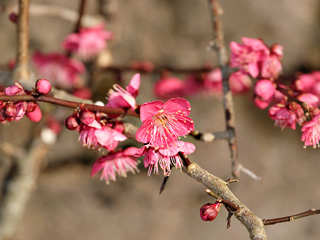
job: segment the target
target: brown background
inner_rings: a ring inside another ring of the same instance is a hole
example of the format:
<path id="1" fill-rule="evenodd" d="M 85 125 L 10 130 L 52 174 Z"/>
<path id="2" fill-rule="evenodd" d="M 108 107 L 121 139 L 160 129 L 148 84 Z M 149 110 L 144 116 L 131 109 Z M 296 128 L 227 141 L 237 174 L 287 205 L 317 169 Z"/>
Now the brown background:
<path id="1" fill-rule="evenodd" d="M 164 193 L 160 197 L 158 193 L 162 180 L 162 175 L 147 177 L 145 169 L 135 176 L 130 174 L 127 179 L 119 179 L 107 186 L 96 178 L 90 179 L 90 165 L 76 164 L 72 163 L 84 158 L 91 164 L 97 156 L 84 150 L 76 143 L 78 137 L 76 133 L 64 131 L 60 143 L 53 146 L 48 156 L 48 165 L 60 161 L 71 161 L 62 168 L 47 168 L 40 175 L 38 185 L 27 207 L 23 221 L 18 230 L 17 239 L 25 240 L 44 239 L 49 240 L 86 239 L 220 239 L 248 239 L 248 231 L 234 218 L 230 230 L 226 229 L 227 212 L 222 208 L 217 219 L 212 223 L 203 222 L 198 215 L 201 205 L 214 200 L 204 193 L 204 187 L 178 171 L 174 171 Z M 257 109 L 252 105 L 250 96 L 235 97 L 237 131 L 240 153 L 240 161 L 247 167 L 263 178 L 258 182 L 242 174 L 240 182 L 231 186 L 236 196 L 261 218 L 274 218 L 304 211 L 313 208 L 320 208 L 319 173 L 320 168 L 319 149 L 303 149 L 300 130 L 294 131 L 287 129 L 282 131 L 274 126 L 266 111 Z M 113 12 L 106 27 L 115 33 L 115 39 L 109 45 L 116 64 L 127 64 L 133 60 L 149 60 L 158 65 L 169 65 L 181 67 L 198 67 L 209 61 L 215 61 L 215 53 L 206 50 L 211 36 L 209 12 L 206 0 L 132 0 L 122 1 L 110 0 Z M 267 44 L 278 42 L 284 46 L 283 66 L 285 74 L 292 74 L 302 66 L 312 69 L 319 69 L 319 18 L 320 6 L 318 0 L 244 0 L 232 1 L 221 1 L 224 12 L 223 20 L 227 45 L 232 40 L 239 41 L 242 36 L 264 39 Z M 73 28 L 72 24 L 55 18 L 31 17 L 30 38 L 31 50 L 38 49 L 47 52 L 60 50 L 60 42 Z M 188 139 L 196 145 L 197 151 L 189 157 L 217 176 L 227 180 L 230 176 L 230 164 L 228 147 L 226 142 L 203 143 Z M 192 106 L 191 115 L 200 131 L 218 131 L 224 128 L 222 103 L 219 99 L 199 97 L 188 98 Z M 303 239 L 314 240 L 320 238 L 320 216 L 313 216 L 301 220 L 266 227 L 268 239 Z M 14 57 L 15 51 L 15 31 L 14 26 L 3 13 L 0 17 L 0 37 L 1 61 L 5 62 Z M 2 126 L 1 139 L 19 144 L 23 143 L 24 139 L 20 134 L 31 125 L 24 119 L 23 122 Z M 155 99 L 150 88 L 158 76 L 145 75 L 142 79 L 142 90 L 137 102 Z M 32 3 L 56 4 L 76 9 L 78 1 L 33 1 Z M 90 1 L 88 12 L 95 12 L 95 1 Z M 132 74 L 128 74 L 125 81 L 129 80 Z"/>

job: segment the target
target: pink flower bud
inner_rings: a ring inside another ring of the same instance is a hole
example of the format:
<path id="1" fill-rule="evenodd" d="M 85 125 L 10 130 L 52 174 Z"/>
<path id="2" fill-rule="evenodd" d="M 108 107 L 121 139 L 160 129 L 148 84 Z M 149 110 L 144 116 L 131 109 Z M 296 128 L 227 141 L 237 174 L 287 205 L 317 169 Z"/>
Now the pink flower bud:
<path id="1" fill-rule="evenodd" d="M 18 17 L 19 16 L 15 13 L 10 13 L 9 18 L 11 22 L 16 23 L 17 23 Z"/>
<path id="2" fill-rule="evenodd" d="M 95 119 L 95 114 L 89 110 L 87 109 L 82 109 L 79 114 L 79 119 L 83 124 L 87 125 L 92 123 Z"/>
<path id="3" fill-rule="evenodd" d="M 34 122 L 39 122 L 41 120 L 42 116 L 41 110 L 40 109 L 37 103 L 34 110 L 35 111 L 29 112 L 26 113 L 26 114 L 29 119 Z"/>
<path id="4" fill-rule="evenodd" d="M 203 221 L 213 221 L 217 216 L 219 212 L 220 208 L 222 204 L 222 203 L 217 201 L 213 204 L 208 203 L 202 206 L 200 210 L 200 216 Z"/>
<path id="5" fill-rule="evenodd" d="M 78 118 L 73 115 L 70 116 L 66 119 L 65 124 L 66 128 L 70 130 L 75 130 L 79 128 L 79 124 L 77 120 L 77 119 Z"/>
<path id="6" fill-rule="evenodd" d="M 5 115 L 8 117 L 15 117 L 16 115 L 16 111 L 17 113 L 16 105 L 15 107 L 12 103 L 8 105 L 6 105 L 5 110 Z"/>
<path id="7" fill-rule="evenodd" d="M 275 92 L 275 87 L 273 83 L 269 80 L 260 80 L 256 82 L 255 89 L 255 94 L 264 101 L 269 101 L 274 96 Z"/>
<path id="8" fill-rule="evenodd" d="M 37 93 L 44 95 L 48 94 L 51 90 L 52 87 L 49 81 L 45 79 L 38 79 L 36 83 L 36 87 L 35 89 Z"/>

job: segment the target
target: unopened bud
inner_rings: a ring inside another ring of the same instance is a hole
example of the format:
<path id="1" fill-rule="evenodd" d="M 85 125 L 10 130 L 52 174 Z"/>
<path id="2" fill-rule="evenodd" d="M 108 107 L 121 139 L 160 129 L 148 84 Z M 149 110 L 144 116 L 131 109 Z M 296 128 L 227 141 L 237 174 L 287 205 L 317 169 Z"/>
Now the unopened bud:
<path id="1" fill-rule="evenodd" d="M 203 221 L 213 221 L 217 216 L 219 212 L 220 208 L 222 204 L 222 203 L 217 201 L 213 204 L 208 203 L 201 207 L 200 212 L 200 216 Z"/>
<path id="2" fill-rule="evenodd" d="M 15 13 L 10 13 L 9 18 L 11 22 L 16 23 L 17 23 L 18 17 L 19 16 Z"/>
<path id="3" fill-rule="evenodd" d="M 76 117 L 73 115 L 69 116 L 65 121 L 65 125 L 67 129 L 71 130 L 75 130 L 79 128 L 79 124 Z"/>
<path id="4" fill-rule="evenodd" d="M 38 79 L 36 83 L 36 87 L 35 88 L 36 92 L 42 95 L 44 95 L 48 94 L 51 90 L 52 87 L 49 81 L 45 79 Z"/>
<path id="5" fill-rule="evenodd" d="M 79 114 L 79 118 L 82 123 L 86 125 L 91 124 L 95 119 L 95 114 L 89 110 L 87 109 L 82 109 Z"/>
<path id="6" fill-rule="evenodd" d="M 16 116 L 16 112 L 17 112 L 16 106 L 11 103 L 11 104 L 6 105 L 5 110 L 5 115 L 8 117 L 14 117 Z"/>
<path id="7" fill-rule="evenodd" d="M 27 112 L 26 114 L 29 119 L 34 122 L 39 122 L 41 120 L 42 116 L 42 114 L 41 110 L 37 104 L 36 103 L 35 109 L 31 112 Z"/>

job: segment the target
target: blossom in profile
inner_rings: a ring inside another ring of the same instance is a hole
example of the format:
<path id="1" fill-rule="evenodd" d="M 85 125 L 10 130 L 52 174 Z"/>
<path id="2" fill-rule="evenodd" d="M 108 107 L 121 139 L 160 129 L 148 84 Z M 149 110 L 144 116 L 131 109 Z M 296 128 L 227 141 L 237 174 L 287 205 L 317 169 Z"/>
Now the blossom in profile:
<path id="1" fill-rule="evenodd" d="M 274 44 L 271 48 L 270 51 L 270 55 L 266 56 L 262 61 L 261 66 L 261 75 L 263 78 L 272 79 L 277 79 L 279 75 L 282 71 L 282 67 L 281 60 L 283 56 L 283 48 L 282 46 L 278 44 Z"/>
<path id="2" fill-rule="evenodd" d="M 150 177 L 152 171 L 158 175 L 158 169 L 159 165 L 164 172 L 164 176 L 169 176 L 171 172 L 171 167 L 175 167 L 181 170 L 182 166 L 182 161 L 179 155 L 179 152 L 186 155 L 193 153 L 195 150 L 195 146 L 191 143 L 180 141 L 176 141 L 171 147 L 167 148 L 160 148 L 156 149 L 147 145 L 143 146 L 135 155 L 137 157 L 145 156 L 144 159 L 144 167 L 148 169 L 148 174 Z"/>
<path id="3" fill-rule="evenodd" d="M 301 139 L 301 141 L 304 141 L 305 146 L 312 146 L 315 148 L 320 146 L 319 144 L 320 138 L 320 114 L 316 114 L 311 120 L 304 123 L 301 130 L 303 133 Z"/>
<path id="4" fill-rule="evenodd" d="M 126 88 L 126 90 L 119 86 L 118 84 L 114 85 L 114 89 L 111 89 L 109 92 L 108 103 L 105 105 L 108 107 L 117 107 L 129 109 L 133 109 L 133 111 L 136 107 L 136 101 L 135 99 L 139 92 L 140 82 L 140 74 L 135 74 L 132 78 L 129 84 Z"/>
<path id="5" fill-rule="evenodd" d="M 284 106 L 281 106 L 280 104 L 278 105 L 272 106 L 269 110 L 269 115 L 271 118 L 271 119 L 275 120 L 275 124 L 276 126 L 280 126 L 282 130 L 287 127 L 292 128 L 294 131 L 296 127 L 296 120 L 297 118 L 294 112 Z"/>
<path id="6" fill-rule="evenodd" d="M 148 144 L 156 149 L 159 148 L 169 148 L 180 136 L 184 136 L 190 133 L 194 128 L 194 123 L 192 119 L 188 117 L 191 109 L 190 104 L 188 101 L 182 98 L 173 98 L 164 103 L 162 101 L 158 101 L 148 102 L 143 104 L 140 109 L 140 118 L 142 122 L 142 126 L 140 127 L 136 133 L 136 139 L 141 142 Z"/>
<path id="7" fill-rule="evenodd" d="M 242 38 L 242 42 L 245 44 L 241 44 L 234 42 L 230 43 L 231 54 L 230 61 L 231 67 L 238 67 L 243 73 L 247 73 L 255 78 L 259 75 L 260 71 L 260 64 L 263 59 L 270 54 L 270 51 L 266 45 L 264 44 L 262 40 L 258 39 L 246 38 Z"/>
<path id="8" fill-rule="evenodd" d="M 74 53 L 82 60 L 89 60 L 97 55 L 104 49 L 107 44 L 107 40 L 112 39 L 113 35 L 111 32 L 104 30 L 104 24 L 100 24 L 90 28 L 83 28 L 77 33 L 72 33 L 67 36 L 62 43 L 62 47 L 66 50 Z"/>
<path id="9" fill-rule="evenodd" d="M 34 52 L 32 59 L 38 70 L 39 74 L 38 74 L 41 78 L 45 78 L 49 80 L 54 86 L 62 88 L 71 88 L 78 80 L 80 75 L 85 71 L 85 67 L 80 61 L 73 59 L 69 58 L 64 55 L 59 53 L 55 53 L 43 54 L 39 52 Z"/>
<path id="10" fill-rule="evenodd" d="M 138 162 L 134 156 L 138 149 L 134 147 L 129 147 L 129 148 L 115 152 L 112 152 L 105 156 L 98 158 L 93 165 L 92 169 L 91 176 L 92 177 L 101 170 L 101 175 L 100 179 L 105 180 L 108 185 L 110 180 L 116 181 L 116 175 L 123 177 L 127 177 L 127 172 L 132 172 L 133 174 L 139 171 L 137 167 Z"/>

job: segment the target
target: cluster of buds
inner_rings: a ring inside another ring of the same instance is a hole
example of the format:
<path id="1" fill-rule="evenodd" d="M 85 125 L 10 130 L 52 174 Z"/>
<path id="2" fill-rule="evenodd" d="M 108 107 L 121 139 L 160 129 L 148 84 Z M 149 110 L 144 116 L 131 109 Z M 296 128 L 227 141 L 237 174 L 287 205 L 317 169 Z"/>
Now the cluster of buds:
<path id="1" fill-rule="evenodd" d="M 42 116 L 41 111 L 37 103 L 33 102 L 19 101 L 13 102 L 7 101 L 9 102 L 0 102 L 0 122 L 6 122 L 6 121 L 10 122 L 14 120 L 19 121 L 25 114 L 31 121 L 37 122 L 41 120 Z M 20 83 L 16 82 L 15 81 L 15 85 L 5 88 L 4 92 L 0 92 L 0 95 L 14 96 L 15 95 L 45 95 L 49 93 L 51 89 L 51 85 L 49 81 L 45 79 L 39 79 L 36 83 L 34 92 L 27 91 Z"/>

